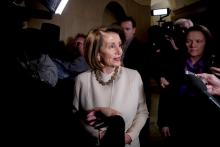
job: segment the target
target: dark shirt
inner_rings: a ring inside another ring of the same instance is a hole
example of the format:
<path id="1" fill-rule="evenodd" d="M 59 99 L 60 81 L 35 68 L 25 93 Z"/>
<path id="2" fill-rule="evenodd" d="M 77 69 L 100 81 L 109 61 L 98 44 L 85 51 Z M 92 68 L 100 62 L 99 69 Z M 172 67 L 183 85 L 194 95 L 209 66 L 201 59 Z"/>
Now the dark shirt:
<path id="1" fill-rule="evenodd" d="M 193 65 L 192 61 L 189 59 L 187 59 L 184 66 L 185 66 L 185 70 L 184 68 L 185 71 L 189 71 L 196 74 L 206 72 L 206 68 L 204 62 L 204 60 L 200 59 L 198 62 Z M 195 96 L 196 94 L 195 90 L 190 87 L 184 83 L 183 82 L 180 86 L 180 89 L 179 96 L 187 95 L 190 96 Z"/>

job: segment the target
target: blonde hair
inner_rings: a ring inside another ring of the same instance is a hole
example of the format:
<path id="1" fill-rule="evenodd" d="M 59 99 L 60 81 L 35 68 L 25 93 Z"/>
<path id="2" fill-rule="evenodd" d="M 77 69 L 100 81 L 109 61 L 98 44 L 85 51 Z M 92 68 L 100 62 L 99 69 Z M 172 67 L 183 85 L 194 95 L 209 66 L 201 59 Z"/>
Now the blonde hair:
<path id="1" fill-rule="evenodd" d="M 84 49 L 85 53 L 84 55 L 87 62 L 91 69 L 95 70 L 98 69 L 100 70 L 102 67 L 102 63 L 101 65 L 100 60 L 98 56 L 99 51 L 103 44 L 103 33 L 109 32 L 113 32 L 119 34 L 121 41 L 124 42 L 125 38 L 123 32 L 123 31 L 118 28 L 113 26 L 107 27 L 106 27 L 100 26 L 102 27 L 93 28 L 95 29 L 90 30 L 85 40 L 85 44 Z"/>

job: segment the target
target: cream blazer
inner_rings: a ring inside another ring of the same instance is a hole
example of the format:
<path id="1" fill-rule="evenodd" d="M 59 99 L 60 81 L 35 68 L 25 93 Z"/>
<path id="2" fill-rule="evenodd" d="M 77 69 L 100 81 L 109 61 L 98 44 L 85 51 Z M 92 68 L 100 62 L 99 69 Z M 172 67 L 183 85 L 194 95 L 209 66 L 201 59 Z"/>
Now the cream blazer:
<path id="1" fill-rule="evenodd" d="M 135 70 L 129 69 L 124 67 L 120 67 L 119 72 L 116 79 L 112 83 L 108 85 L 101 85 L 96 79 L 94 71 L 90 70 L 80 74 L 76 77 L 75 90 L 74 94 L 75 94 L 73 102 L 73 112 L 81 111 L 85 111 L 93 109 L 95 107 L 110 107 L 120 112 L 125 122 L 125 130 L 129 135 L 132 139 L 131 144 L 125 146 L 128 147 L 139 147 L 139 141 L 138 137 L 140 132 L 144 125 L 147 119 L 149 114 L 146 103 L 142 80 L 139 73 Z M 85 125 L 86 130 L 87 130 L 94 136 L 98 137 L 98 133 L 95 129 Z M 102 72 L 102 79 L 110 79 L 111 75 L 107 75 Z"/>

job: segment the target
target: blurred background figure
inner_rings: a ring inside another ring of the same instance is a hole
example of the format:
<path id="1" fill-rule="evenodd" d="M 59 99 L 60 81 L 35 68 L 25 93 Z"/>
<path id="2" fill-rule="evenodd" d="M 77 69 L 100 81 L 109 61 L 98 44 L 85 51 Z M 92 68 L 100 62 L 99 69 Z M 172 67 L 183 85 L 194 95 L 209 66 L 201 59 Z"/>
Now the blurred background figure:
<path id="1" fill-rule="evenodd" d="M 85 37 L 87 37 L 83 34 L 77 34 L 74 38 L 73 40 L 69 40 L 67 47 L 64 51 L 64 57 L 62 57 L 54 59 L 55 64 L 56 64 L 58 69 L 58 73 L 59 79 L 74 79 L 78 74 L 83 72 L 89 69 L 89 67 L 86 62 L 84 56 L 84 45 Z"/>
<path id="2" fill-rule="evenodd" d="M 56 65 L 54 63 L 48 54 L 46 50 L 46 46 L 44 46 L 43 37 L 44 33 L 40 30 L 32 28 L 26 28 L 28 29 L 24 29 L 21 31 L 23 37 L 20 37 L 20 44 L 19 48 L 23 50 L 18 50 L 18 55 L 19 55 L 17 59 L 19 62 L 21 66 L 26 72 L 30 74 L 31 77 L 46 83 L 53 87 L 57 84 L 58 78 L 58 73 Z"/>
<path id="3" fill-rule="evenodd" d="M 178 19 L 174 22 L 174 25 L 176 25 L 182 28 L 186 28 L 187 29 L 193 26 L 194 25 L 192 21 L 190 19 L 180 18 Z"/>

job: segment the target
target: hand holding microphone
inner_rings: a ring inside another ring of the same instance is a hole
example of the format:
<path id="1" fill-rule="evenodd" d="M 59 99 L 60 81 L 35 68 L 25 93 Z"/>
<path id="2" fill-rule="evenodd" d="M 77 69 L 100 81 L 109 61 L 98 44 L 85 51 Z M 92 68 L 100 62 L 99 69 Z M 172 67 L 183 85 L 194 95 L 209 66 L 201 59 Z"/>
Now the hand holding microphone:
<path id="1" fill-rule="evenodd" d="M 203 80 L 203 82 L 204 80 L 207 88 L 207 90 L 208 92 L 213 95 L 217 95 L 220 96 L 220 79 L 219 79 L 213 74 L 201 73 L 203 74 L 197 74 L 197 76 Z"/>

